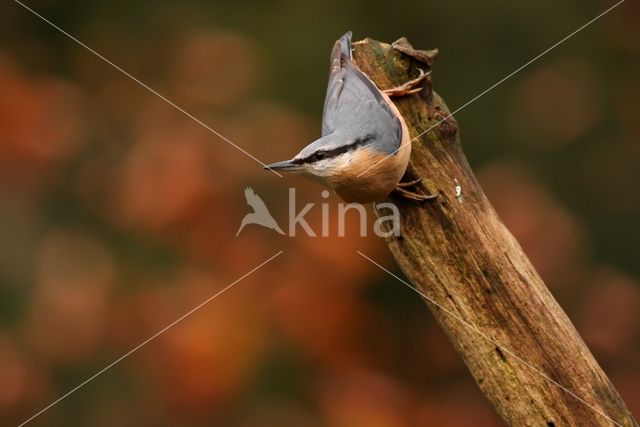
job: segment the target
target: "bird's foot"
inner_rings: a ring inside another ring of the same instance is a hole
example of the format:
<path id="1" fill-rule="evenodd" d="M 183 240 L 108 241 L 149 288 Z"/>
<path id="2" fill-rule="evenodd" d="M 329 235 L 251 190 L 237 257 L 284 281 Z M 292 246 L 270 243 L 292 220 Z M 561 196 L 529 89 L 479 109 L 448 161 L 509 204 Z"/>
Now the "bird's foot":
<path id="1" fill-rule="evenodd" d="M 426 73 L 421 69 L 419 69 L 420 75 L 414 79 L 410 80 L 399 86 L 392 88 L 384 90 L 383 91 L 387 96 L 392 97 L 398 97 L 412 94 L 420 92 L 424 88 L 423 86 L 417 87 L 418 85 L 430 75 L 431 71 Z"/>
<path id="2" fill-rule="evenodd" d="M 422 180 L 422 178 L 418 178 L 413 180 L 404 182 L 399 182 L 397 185 L 397 187 L 404 188 L 413 186 L 421 182 Z"/>
<path id="3" fill-rule="evenodd" d="M 438 197 L 438 194 L 428 195 L 422 194 L 407 190 L 405 188 L 413 186 L 421 182 L 422 178 L 418 178 L 410 181 L 404 182 L 399 182 L 396 187 L 394 191 L 403 197 L 410 200 L 419 201 L 424 201 L 434 199 Z"/>

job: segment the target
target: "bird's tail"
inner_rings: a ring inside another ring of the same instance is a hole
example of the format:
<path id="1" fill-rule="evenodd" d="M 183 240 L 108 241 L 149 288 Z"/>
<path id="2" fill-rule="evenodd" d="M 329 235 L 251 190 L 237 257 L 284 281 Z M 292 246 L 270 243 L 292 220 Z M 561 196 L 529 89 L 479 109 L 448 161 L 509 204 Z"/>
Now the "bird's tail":
<path id="1" fill-rule="evenodd" d="M 352 53 L 351 55 L 352 48 L 351 43 L 352 33 L 351 31 L 347 31 L 340 39 L 340 44 L 341 54 L 343 58 L 352 59 Z"/>

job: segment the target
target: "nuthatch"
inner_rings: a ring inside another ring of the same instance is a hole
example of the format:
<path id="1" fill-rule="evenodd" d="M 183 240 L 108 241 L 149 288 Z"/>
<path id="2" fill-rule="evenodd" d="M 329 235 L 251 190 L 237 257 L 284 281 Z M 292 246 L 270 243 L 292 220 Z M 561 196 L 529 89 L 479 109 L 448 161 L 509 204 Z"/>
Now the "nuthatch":
<path id="1" fill-rule="evenodd" d="M 290 160 L 274 163 L 265 167 L 274 170 L 301 173 L 317 180 L 334 191 L 345 201 L 362 203 L 380 200 L 396 190 L 406 197 L 416 200 L 424 200 L 431 197 L 409 192 L 403 188 L 419 181 L 400 183 L 408 164 L 411 150 L 411 140 L 406 123 L 389 96 L 413 93 L 421 89 L 409 89 L 427 76 L 422 72 L 420 77 L 398 88 L 382 91 L 362 72 L 352 60 L 351 47 L 351 32 L 348 32 L 335 43 L 332 53 L 329 80 L 323 113 L 321 138 L 308 145 Z"/>

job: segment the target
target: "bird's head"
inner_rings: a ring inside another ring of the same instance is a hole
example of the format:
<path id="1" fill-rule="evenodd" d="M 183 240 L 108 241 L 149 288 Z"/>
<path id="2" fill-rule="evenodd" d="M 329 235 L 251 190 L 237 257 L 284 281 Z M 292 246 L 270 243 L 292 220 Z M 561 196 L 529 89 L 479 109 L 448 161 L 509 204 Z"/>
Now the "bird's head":
<path id="1" fill-rule="evenodd" d="M 366 134 L 362 136 L 346 138 L 336 134 L 331 134 L 317 140 L 307 146 L 291 159 L 271 164 L 264 168 L 278 171 L 300 173 L 319 180 L 329 183 L 338 177 L 347 174 L 354 168 L 359 169 L 364 165 L 358 165 L 359 159 L 365 159 L 365 156 L 360 155 L 363 150 L 370 150 L 375 138 L 375 134 Z"/>

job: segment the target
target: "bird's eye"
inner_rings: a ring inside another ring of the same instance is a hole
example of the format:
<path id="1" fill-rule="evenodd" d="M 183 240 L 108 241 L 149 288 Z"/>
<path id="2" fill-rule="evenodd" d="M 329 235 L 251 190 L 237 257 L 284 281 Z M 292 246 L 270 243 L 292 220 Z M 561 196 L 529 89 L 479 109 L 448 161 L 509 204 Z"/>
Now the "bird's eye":
<path id="1" fill-rule="evenodd" d="M 313 160 L 316 161 L 322 160 L 326 158 L 326 153 L 323 151 L 319 151 L 313 154 Z"/>

